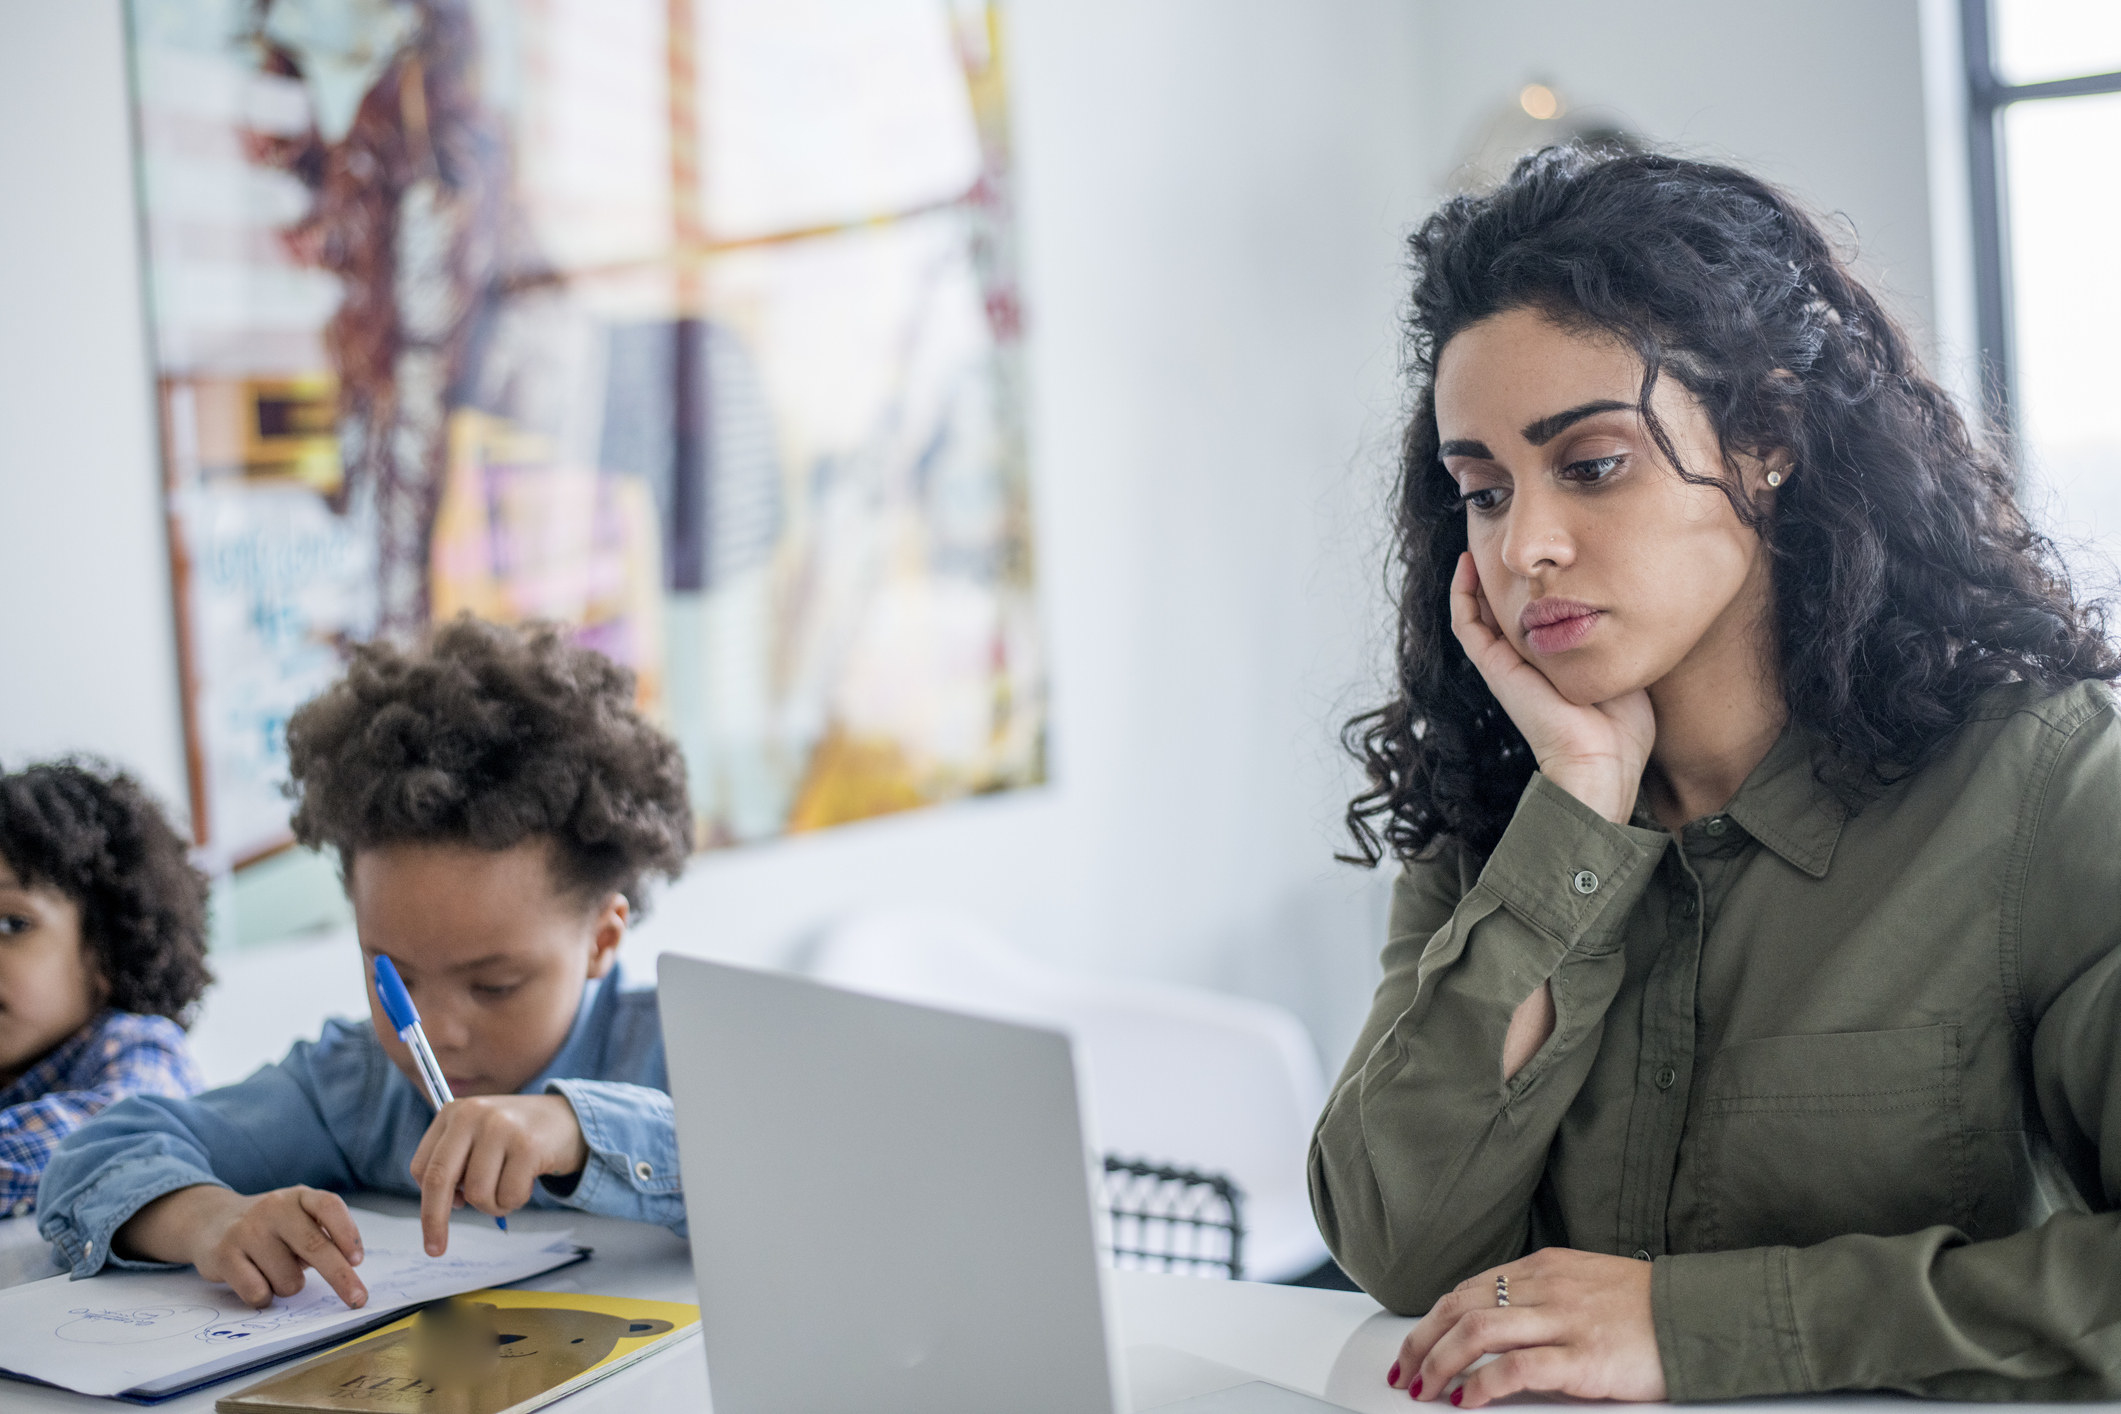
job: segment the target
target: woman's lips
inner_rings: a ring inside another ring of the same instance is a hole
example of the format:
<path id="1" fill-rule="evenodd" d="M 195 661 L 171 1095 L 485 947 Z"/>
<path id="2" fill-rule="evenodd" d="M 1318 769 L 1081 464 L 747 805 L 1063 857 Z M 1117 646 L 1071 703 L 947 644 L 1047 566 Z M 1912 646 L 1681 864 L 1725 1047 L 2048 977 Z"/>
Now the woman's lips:
<path id="1" fill-rule="evenodd" d="M 1571 600 L 1541 599 L 1528 604 L 1519 617 L 1529 646 L 1542 656 L 1569 652 L 1583 643 L 1605 611 Z"/>

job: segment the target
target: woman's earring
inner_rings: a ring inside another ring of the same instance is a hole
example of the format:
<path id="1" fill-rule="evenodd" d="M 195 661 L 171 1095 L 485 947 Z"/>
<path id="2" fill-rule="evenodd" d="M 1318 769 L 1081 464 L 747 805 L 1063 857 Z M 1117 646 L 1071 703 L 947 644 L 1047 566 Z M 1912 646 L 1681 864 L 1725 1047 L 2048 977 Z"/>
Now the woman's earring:
<path id="1" fill-rule="evenodd" d="M 1782 473 L 1777 470 L 1770 470 L 1766 476 L 1766 483 L 1771 487 L 1776 487 L 1781 484 L 1783 477 Z"/>

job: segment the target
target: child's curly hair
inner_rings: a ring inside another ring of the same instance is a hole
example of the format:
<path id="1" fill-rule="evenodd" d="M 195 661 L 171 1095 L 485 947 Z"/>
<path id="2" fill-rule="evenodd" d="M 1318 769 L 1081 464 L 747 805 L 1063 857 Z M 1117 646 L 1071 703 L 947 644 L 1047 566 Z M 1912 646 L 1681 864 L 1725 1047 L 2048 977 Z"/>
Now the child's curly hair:
<path id="1" fill-rule="evenodd" d="M 587 895 L 624 894 L 637 917 L 644 909 L 644 876 L 677 877 L 691 852 L 692 824 L 684 764 L 678 746 L 634 709 L 634 675 L 597 652 L 569 644 L 552 624 L 512 628 L 461 615 L 410 649 L 379 642 L 356 647 L 343 677 L 292 715 L 287 731 L 296 837 L 307 846 L 335 848 L 343 871 L 361 849 L 404 843 L 458 843 L 498 852 L 533 838 L 550 838 L 562 888 Z"/>
<path id="2" fill-rule="evenodd" d="M 212 980 L 206 964 L 208 882 L 189 862 L 186 846 L 145 790 L 130 776 L 97 762 L 68 759 L 32 765 L 13 774 L 0 774 L 0 854 L 24 886 L 47 887 L 65 895 L 80 909 L 82 940 L 106 989 L 105 1003 L 122 1011 L 162 1016 L 188 1026 L 194 1005 Z"/>

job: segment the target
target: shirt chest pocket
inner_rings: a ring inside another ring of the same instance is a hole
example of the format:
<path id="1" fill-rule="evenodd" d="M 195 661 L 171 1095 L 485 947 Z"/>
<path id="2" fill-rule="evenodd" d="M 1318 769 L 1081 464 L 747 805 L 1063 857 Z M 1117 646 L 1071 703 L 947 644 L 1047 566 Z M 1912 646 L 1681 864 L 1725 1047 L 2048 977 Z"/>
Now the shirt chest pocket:
<path id="1" fill-rule="evenodd" d="M 1939 1224 L 1966 1225 L 1966 1131 L 1959 1097 L 1958 1028 L 1952 1024 L 1894 1030 L 1762 1038 L 1731 1045 L 1715 1056 L 1698 1079 L 1674 1187 L 1669 1237 L 1674 1251 L 1723 1250 L 1768 1245 L 1808 1245 L 1847 1233 L 1896 1235 Z"/>

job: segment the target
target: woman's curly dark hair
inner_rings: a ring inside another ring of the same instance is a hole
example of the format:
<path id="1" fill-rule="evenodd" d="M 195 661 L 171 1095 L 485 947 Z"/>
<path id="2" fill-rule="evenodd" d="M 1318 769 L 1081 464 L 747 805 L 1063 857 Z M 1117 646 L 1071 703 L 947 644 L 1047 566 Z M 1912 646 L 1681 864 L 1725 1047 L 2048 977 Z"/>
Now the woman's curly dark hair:
<path id="1" fill-rule="evenodd" d="M 133 778 L 100 763 L 72 759 L 38 764 L 0 777 L 0 856 L 25 886 L 52 888 L 79 908 L 83 943 L 106 990 L 104 1003 L 123 1011 L 162 1016 L 187 1026 L 195 1004 L 212 979 L 206 964 L 208 881 L 189 861 L 186 847 L 150 796 Z"/>
<path id="2" fill-rule="evenodd" d="M 685 865 L 694 838 L 684 763 L 677 745 L 635 710 L 634 674 L 593 650 L 569 644 L 556 626 L 506 627 L 462 615 L 410 649 L 379 642 L 356 647 L 343 677 L 292 715 L 288 729 L 294 833 L 304 845 L 335 848 L 343 870 L 362 849 L 402 843 L 452 843 L 499 851 L 538 837 L 551 840 L 561 888 L 593 897 L 622 892 L 638 916 L 645 908 L 644 878 L 652 873 L 675 879 Z"/>
<path id="3" fill-rule="evenodd" d="M 2121 676 L 2100 602 L 2078 603 L 2051 546 L 2027 525 L 2006 463 L 1978 446 L 1948 396 L 1921 370 L 1905 335 L 1788 195 L 1741 170 L 1653 153 L 1605 154 L 1555 147 L 1525 158 L 1495 192 L 1451 199 L 1413 235 L 1407 362 L 1414 403 L 1401 446 L 1393 573 L 1398 599 L 1395 694 L 1384 706 L 1350 720 L 1342 737 L 1370 780 L 1345 813 L 1359 863 L 1414 859 L 1445 838 L 1485 856 L 1497 843 L 1536 764 L 1524 740 L 1454 639 L 1446 589 L 1468 538 L 1456 490 L 1440 462 L 1433 386 L 1439 352 L 1468 325 L 1510 309 L 1533 308 L 1564 325 L 1619 338 L 1643 360 L 1639 410 L 1664 457 L 1688 480 L 1720 487 L 1770 548 L 1776 644 L 1789 717 L 1826 744 L 1821 776 L 1851 802 L 1920 764 L 1961 725 L 1982 690 L 2015 679 L 2055 685 Z M 1701 404 L 1718 437 L 1724 465 L 1705 474 L 1686 468 L 1650 407 L 1655 385 L 1668 372 Z M 1764 519 L 1736 489 L 1737 457 L 1787 451 L 1795 472 Z"/>

